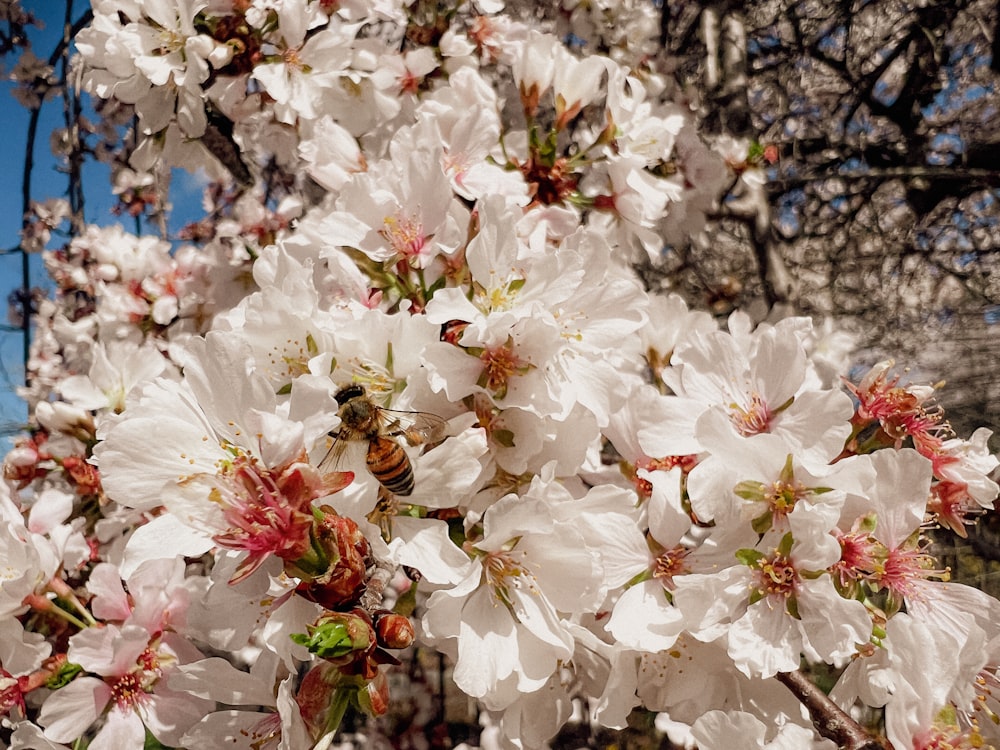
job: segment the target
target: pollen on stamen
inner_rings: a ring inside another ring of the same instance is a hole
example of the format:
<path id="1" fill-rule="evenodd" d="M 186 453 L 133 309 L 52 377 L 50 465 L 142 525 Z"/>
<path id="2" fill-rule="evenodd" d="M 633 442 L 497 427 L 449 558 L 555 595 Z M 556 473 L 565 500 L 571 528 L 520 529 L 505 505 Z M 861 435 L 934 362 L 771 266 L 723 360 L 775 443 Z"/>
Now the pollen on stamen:
<path id="1" fill-rule="evenodd" d="M 501 603 L 509 608 L 512 604 L 510 594 L 510 589 L 520 589 L 526 586 L 528 591 L 537 595 L 538 591 L 531 574 L 523 565 L 523 553 L 502 550 L 487 554 L 483 561 L 485 580 L 492 590 L 494 595 L 495 603 Z"/>
<path id="2" fill-rule="evenodd" d="M 680 546 L 676 546 L 661 553 L 653 563 L 653 576 L 667 589 L 672 591 L 675 587 L 673 580 L 675 576 L 688 572 L 688 568 L 685 561 L 686 557 L 690 554 L 690 550 Z"/>
<path id="3" fill-rule="evenodd" d="M 483 373 L 481 379 L 481 384 L 492 392 L 505 392 L 509 378 L 516 374 L 523 367 L 523 363 L 510 348 L 502 346 L 486 350 L 480 355 L 480 359 L 483 364 Z"/>
<path id="4" fill-rule="evenodd" d="M 767 502 L 775 523 L 786 517 L 793 511 L 797 501 L 808 495 L 808 489 L 801 483 L 796 481 L 788 482 L 778 480 L 772 483 L 769 489 L 765 491 L 764 498 Z"/>
<path id="5" fill-rule="evenodd" d="M 795 593 L 799 582 L 799 576 L 791 560 L 780 554 L 776 554 L 772 557 L 761 561 L 755 571 L 754 585 L 757 590 L 766 596 L 777 595 L 789 600 Z"/>
<path id="6" fill-rule="evenodd" d="M 934 568 L 935 560 L 922 546 L 909 549 L 898 548 L 889 550 L 881 569 L 874 577 L 878 584 L 898 596 L 910 599 L 921 596 L 918 581 L 930 578 L 945 580 L 950 579 L 950 569 L 946 568 L 940 569 Z"/>
<path id="7" fill-rule="evenodd" d="M 383 221 L 383 227 L 377 232 L 386 241 L 395 252 L 404 258 L 411 258 L 419 255 L 424 248 L 428 238 L 425 234 L 422 222 L 398 213 L 394 216 L 386 217 Z"/>
<path id="8" fill-rule="evenodd" d="M 730 404 L 729 411 L 730 420 L 737 432 L 746 437 L 770 431 L 770 422 L 772 415 L 766 403 L 761 395 L 755 392 L 751 395 L 749 404 L 745 406 L 735 403 Z"/>
<path id="9" fill-rule="evenodd" d="M 111 686 L 112 699 L 119 709 L 126 710 L 131 708 L 146 699 L 148 695 L 143 689 L 140 681 L 138 677 L 135 673 L 128 673 L 117 679 Z"/>

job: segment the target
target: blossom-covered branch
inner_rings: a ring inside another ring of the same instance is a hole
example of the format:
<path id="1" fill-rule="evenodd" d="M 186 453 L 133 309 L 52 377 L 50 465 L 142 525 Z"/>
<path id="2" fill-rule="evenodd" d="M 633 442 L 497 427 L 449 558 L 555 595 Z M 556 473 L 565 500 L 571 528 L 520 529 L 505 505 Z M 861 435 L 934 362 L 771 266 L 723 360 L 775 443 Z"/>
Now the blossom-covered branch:
<path id="1" fill-rule="evenodd" d="M 839 678 L 827 701 L 846 716 L 876 714 L 895 748 L 1000 741 L 993 722 L 1000 601 L 949 580 L 927 547 L 933 524 L 962 533 L 997 497 L 986 428 L 966 439 L 952 433 L 930 387 L 904 381 L 886 361 L 855 383 L 840 380 L 850 354 L 837 335 L 800 316 L 760 322 L 739 311 L 723 322 L 641 282 L 633 264 L 658 261 L 664 245 L 698 233 L 729 191 L 764 178 L 761 145 L 700 135 L 694 111 L 647 54 L 661 28 L 651 3 L 618 3 L 613 27 L 595 26 L 590 5 L 564 3 L 572 39 L 518 19 L 493 0 L 447 4 L 308 0 L 93 0 L 93 22 L 75 37 L 83 86 L 108 120 L 98 149 L 112 156 L 121 211 L 141 219 L 168 211 L 171 168 L 203 171 L 205 214 L 174 237 L 89 225 L 57 247 L 60 207 L 37 208 L 36 242 L 57 289 L 39 308 L 29 369 L 33 428 L 5 458 L 0 541 L 13 572 L 0 589 L 0 662 L 11 747 L 327 747 L 350 709 L 378 717 L 392 706 L 387 670 L 414 643 L 449 657 L 455 686 L 477 701 L 503 746 L 544 747 L 584 700 L 591 722 L 620 729 L 634 710 L 650 710 L 698 745 L 830 747 L 802 711 L 820 700 L 813 689 L 775 690 L 804 664 L 827 665 Z"/>

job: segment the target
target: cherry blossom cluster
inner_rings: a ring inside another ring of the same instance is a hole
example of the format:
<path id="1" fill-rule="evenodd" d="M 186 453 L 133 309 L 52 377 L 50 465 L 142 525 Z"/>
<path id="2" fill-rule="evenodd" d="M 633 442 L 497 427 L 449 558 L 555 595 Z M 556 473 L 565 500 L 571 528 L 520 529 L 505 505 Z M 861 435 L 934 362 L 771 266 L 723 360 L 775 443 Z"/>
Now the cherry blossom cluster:
<path id="1" fill-rule="evenodd" d="M 895 748 L 985 747 L 1000 742 L 993 688 L 1000 665 L 1000 601 L 950 580 L 928 547 L 932 526 L 963 533 L 998 495 L 985 427 L 966 440 L 952 433 L 930 387 L 908 382 L 886 361 L 855 382 L 840 378 L 849 353 L 841 337 L 797 316 L 758 324 L 739 311 L 722 323 L 671 294 L 646 289 L 631 266 L 698 232 L 727 188 L 764 179 L 760 164 L 771 157 L 757 144 L 701 137 L 693 111 L 649 60 L 660 30 L 650 2 L 564 3 L 561 35 L 507 13 L 498 0 L 446 4 L 389 0 L 93 0 L 93 20 L 76 38 L 83 82 L 91 97 L 135 116 L 136 137 L 115 175 L 124 213 L 140 219 L 165 209 L 170 167 L 202 168 L 209 178 L 204 215 L 175 238 L 90 225 L 44 256 L 57 291 L 40 303 L 30 365 L 33 430 L 6 456 L 0 506 L 0 548 L 7 563 L 0 587 L 0 694 L 11 748 L 330 747 L 347 710 L 378 716 L 393 702 L 385 671 L 413 643 L 449 656 L 455 685 L 479 704 L 500 747 L 542 748 L 583 705 L 593 723 L 620 729 L 634 710 L 650 710 L 674 737 L 709 747 L 836 747 L 814 728 L 805 695 L 777 684 L 821 667 L 837 677 L 828 708 L 875 730 Z M 24 239 L 47 249 L 69 209 L 41 203 Z M 411 426 L 431 417 L 441 430 L 418 441 Z M 353 398 L 378 427 L 357 427 Z"/>

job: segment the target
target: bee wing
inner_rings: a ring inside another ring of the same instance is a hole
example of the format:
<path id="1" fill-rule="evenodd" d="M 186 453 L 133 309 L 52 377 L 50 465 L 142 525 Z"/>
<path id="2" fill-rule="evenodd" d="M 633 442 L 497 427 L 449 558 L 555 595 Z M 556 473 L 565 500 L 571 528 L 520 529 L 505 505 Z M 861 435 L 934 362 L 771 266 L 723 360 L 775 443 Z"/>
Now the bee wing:
<path id="1" fill-rule="evenodd" d="M 383 430 L 384 434 L 391 437 L 402 438 L 411 446 L 437 442 L 445 438 L 447 430 L 447 423 L 442 417 L 428 412 L 401 411 L 382 409 L 379 416 L 383 421 Z"/>
<path id="2" fill-rule="evenodd" d="M 351 442 L 351 440 L 340 432 L 334 431 L 327 434 L 332 441 L 326 453 L 317 465 L 318 472 L 325 473 L 338 470 L 344 459 L 345 454 Z"/>

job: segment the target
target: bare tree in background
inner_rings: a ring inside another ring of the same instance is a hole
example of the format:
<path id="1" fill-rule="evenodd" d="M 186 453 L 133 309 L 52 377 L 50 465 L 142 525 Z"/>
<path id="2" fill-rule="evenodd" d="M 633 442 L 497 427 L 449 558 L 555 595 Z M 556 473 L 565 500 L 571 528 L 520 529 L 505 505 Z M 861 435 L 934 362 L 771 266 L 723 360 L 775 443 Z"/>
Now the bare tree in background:
<path id="1" fill-rule="evenodd" d="M 662 43 L 682 87 L 707 93 L 697 102 L 709 132 L 748 136 L 777 147 L 781 159 L 769 176 L 763 217 L 754 200 L 739 195 L 724 203 L 704 239 L 685 248 L 670 248 L 664 269 L 672 286 L 698 301 L 768 312 L 777 305 L 794 312 L 835 317 L 855 329 L 868 359 L 897 354 L 923 369 L 917 377 L 949 380 L 945 400 L 956 427 L 1000 426 L 1000 382 L 994 369 L 1000 350 L 995 321 L 1000 320 L 1000 131 L 998 79 L 992 54 L 998 12 L 994 0 L 848 2 L 829 0 L 699 3 L 671 0 L 664 6 Z"/>

